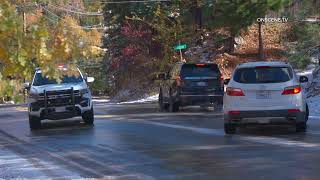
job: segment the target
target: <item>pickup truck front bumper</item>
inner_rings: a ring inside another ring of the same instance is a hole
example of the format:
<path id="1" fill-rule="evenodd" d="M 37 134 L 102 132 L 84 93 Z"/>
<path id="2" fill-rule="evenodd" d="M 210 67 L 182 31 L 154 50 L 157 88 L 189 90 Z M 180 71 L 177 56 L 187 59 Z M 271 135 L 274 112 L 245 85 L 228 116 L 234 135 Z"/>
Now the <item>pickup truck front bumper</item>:
<path id="1" fill-rule="evenodd" d="M 29 116 L 39 117 L 41 119 L 48 119 L 53 120 L 71 118 L 77 116 L 81 116 L 83 113 L 92 109 L 92 101 L 90 96 L 85 96 L 81 95 L 79 91 L 75 91 L 71 88 L 70 90 L 65 90 L 62 92 L 44 92 L 42 96 L 35 100 L 29 103 Z"/>

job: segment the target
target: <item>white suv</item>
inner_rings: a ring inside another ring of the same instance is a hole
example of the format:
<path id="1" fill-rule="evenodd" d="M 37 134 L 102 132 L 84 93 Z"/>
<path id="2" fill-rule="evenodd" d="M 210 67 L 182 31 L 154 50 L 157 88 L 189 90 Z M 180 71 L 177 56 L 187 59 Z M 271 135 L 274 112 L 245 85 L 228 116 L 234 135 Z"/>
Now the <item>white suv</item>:
<path id="1" fill-rule="evenodd" d="M 241 125 L 258 124 L 295 124 L 297 132 L 306 130 L 306 124 L 308 117 L 308 107 L 304 98 L 300 83 L 308 82 L 308 78 L 304 76 L 297 77 L 290 64 L 284 62 L 274 61 L 269 62 L 251 62 L 242 64 L 238 66 L 233 73 L 231 79 L 225 80 L 226 90 L 223 101 L 224 123 L 224 129 L 226 134 L 232 134 L 236 132 L 236 128 Z"/>

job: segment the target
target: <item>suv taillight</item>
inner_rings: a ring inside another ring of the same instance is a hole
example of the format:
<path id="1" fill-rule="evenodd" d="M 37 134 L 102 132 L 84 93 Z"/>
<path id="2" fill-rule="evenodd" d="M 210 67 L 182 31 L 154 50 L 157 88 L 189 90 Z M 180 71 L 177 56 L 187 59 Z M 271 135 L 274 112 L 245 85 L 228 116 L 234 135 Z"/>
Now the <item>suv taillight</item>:
<path id="1" fill-rule="evenodd" d="M 220 76 L 220 84 L 223 89 L 224 86 L 224 77 L 222 73 Z"/>
<path id="2" fill-rule="evenodd" d="M 232 96 L 245 96 L 242 90 L 242 89 L 239 88 L 227 87 L 226 91 L 227 95 Z"/>
<path id="3" fill-rule="evenodd" d="M 292 86 L 285 88 L 283 92 L 282 91 L 282 95 L 298 94 L 301 92 L 301 86 Z"/>

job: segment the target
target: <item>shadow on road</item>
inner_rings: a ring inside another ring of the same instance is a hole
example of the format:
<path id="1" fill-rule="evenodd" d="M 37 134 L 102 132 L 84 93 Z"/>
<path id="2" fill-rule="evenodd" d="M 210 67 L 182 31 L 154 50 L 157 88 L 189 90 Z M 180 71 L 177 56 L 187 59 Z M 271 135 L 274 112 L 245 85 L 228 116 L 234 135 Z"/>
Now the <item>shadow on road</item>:
<path id="1" fill-rule="evenodd" d="M 85 131 L 86 133 L 90 133 L 91 130 L 93 134 L 94 132 L 94 125 L 88 125 L 84 123 L 79 119 L 69 119 L 67 120 L 60 120 L 48 121 L 46 120 L 42 122 L 42 126 L 41 129 L 30 131 L 32 136 L 42 135 L 46 134 L 47 135 L 52 134 L 50 135 L 59 134 L 59 135 L 66 134 L 71 134 L 77 132 Z"/>
<path id="2" fill-rule="evenodd" d="M 240 128 L 238 134 L 245 135 L 265 136 L 273 136 L 290 135 L 305 135 L 305 133 L 304 132 L 298 133 L 295 131 L 295 127 L 292 125 L 251 125 L 253 126 L 244 127 Z"/>

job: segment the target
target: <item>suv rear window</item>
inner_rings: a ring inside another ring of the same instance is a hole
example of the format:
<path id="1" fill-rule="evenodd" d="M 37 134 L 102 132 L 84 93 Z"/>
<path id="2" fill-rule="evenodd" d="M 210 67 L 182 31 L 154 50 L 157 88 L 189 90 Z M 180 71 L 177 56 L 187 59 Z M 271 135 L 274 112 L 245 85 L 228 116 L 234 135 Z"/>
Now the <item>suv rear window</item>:
<path id="1" fill-rule="evenodd" d="M 215 64 L 184 64 L 182 67 L 181 72 L 181 76 L 184 77 L 211 77 L 217 78 L 220 73 L 217 65 Z"/>
<path id="2" fill-rule="evenodd" d="M 258 83 L 279 83 L 289 81 L 292 77 L 293 76 L 291 68 L 285 67 L 256 67 L 252 68 L 242 68 L 237 70 L 234 75 L 234 81 L 241 83 L 253 84 Z"/>

